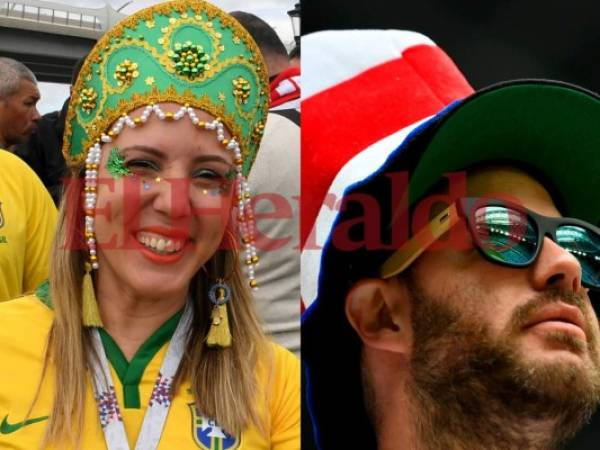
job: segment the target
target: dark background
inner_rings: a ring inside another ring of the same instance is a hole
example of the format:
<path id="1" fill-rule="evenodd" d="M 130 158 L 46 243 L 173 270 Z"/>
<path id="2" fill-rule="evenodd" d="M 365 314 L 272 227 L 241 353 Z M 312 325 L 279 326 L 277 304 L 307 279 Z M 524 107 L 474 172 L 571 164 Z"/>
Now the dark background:
<path id="1" fill-rule="evenodd" d="M 320 30 L 360 28 L 399 29 L 416 31 L 428 36 L 448 53 L 476 89 L 504 80 L 527 77 L 548 78 L 574 83 L 595 91 L 600 91 L 600 2 L 572 0 L 559 1 L 517 0 L 458 0 L 454 1 L 432 0 L 397 1 L 387 0 L 335 1 L 331 0 L 302 0 L 302 34 Z"/>
<path id="2" fill-rule="evenodd" d="M 328 0 L 302 0 L 302 34 L 328 29 L 349 29 L 353 28 L 400 29 L 416 31 L 428 36 L 448 53 L 475 89 L 510 79 L 531 77 L 553 79 L 574 83 L 600 93 L 600 2 L 572 0 L 568 1 L 490 0 L 460 0 L 454 1 L 432 0 L 397 1 L 385 0 L 338 1 Z M 600 450 L 600 411 L 589 426 L 584 429 L 569 446 L 568 450 Z"/>

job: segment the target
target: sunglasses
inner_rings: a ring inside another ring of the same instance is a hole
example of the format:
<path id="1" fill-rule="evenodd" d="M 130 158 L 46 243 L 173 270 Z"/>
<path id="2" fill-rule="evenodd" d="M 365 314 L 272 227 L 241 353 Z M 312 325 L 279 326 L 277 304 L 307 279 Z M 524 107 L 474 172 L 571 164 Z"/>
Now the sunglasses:
<path id="1" fill-rule="evenodd" d="M 381 278 L 389 278 L 402 272 L 420 255 L 443 235 L 463 220 L 466 224 L 475 245 L 484 258 L 494 263 L 516 268 L 526 267 L 535 262 L 542 248 L 544 237 L 548 236 L 557 244 L 577 258 L 582 270 L 582 284 L 587 288 L 600 291 L 600 229 L 584 221 L 572 218 L 542 216 L 521 206 L 502 200 L 483 198 L 462 198 L 438 215 L 386 260 L 381 268 Z"/>

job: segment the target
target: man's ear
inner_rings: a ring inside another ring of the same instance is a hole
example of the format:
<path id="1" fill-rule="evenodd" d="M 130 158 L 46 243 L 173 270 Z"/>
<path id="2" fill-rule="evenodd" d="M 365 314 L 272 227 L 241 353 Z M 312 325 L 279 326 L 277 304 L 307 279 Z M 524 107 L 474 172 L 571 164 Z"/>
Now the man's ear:
<path id="1" fill-rule="evenodd" d="M 362 280 L 355 284 L 347 294 L 345 304 L 345 311 L 348 320 L 366 346 L 381 350 L 399 353 L 408 353 L 412 340 L 412 328 L 410 318 L 410 308 L 409 295 L 405 287 L 395 277 L 389 280 L 377 279 L 368 279 Z"/>

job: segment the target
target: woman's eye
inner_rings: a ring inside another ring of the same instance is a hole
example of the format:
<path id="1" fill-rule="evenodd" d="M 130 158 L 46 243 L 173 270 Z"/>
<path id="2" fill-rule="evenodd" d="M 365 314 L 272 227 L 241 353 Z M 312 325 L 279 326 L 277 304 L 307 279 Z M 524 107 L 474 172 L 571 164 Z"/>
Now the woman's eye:
<path id="1" fill-rule="evenodd" d="M 136 171 L 145 170 L 159 171 L 160 169 L 157 164 L 151 161 L 147 160 L 141 160 L 135 159 L 126 162 L 125 164 L 127 168 L 128 168 L 134 172 Z"/>
<path id="2" fill-rule="evenodd" d="M 223 178 L 223 176 L 219 173 L 213 170 L 209 169 L 200 169 L 196 171 L 192 174 L 192 178 L 203 179 L 214 180 Z"/>

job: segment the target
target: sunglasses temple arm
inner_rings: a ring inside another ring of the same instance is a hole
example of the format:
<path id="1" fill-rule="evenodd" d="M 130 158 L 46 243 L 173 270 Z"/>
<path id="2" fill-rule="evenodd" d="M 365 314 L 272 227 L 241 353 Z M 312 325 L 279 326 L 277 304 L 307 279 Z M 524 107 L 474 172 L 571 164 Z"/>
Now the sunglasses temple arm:
<path id="1" fill-rule="evenodd" d="M 453 204 L 439 214 L 409 240 L 385 261 L 380 270 L 380 276 L 384 279 L 394 276 L 402 272 L 411 264 L 430 246 L 459 221 L 459 216 L 456 204 Z"/>

